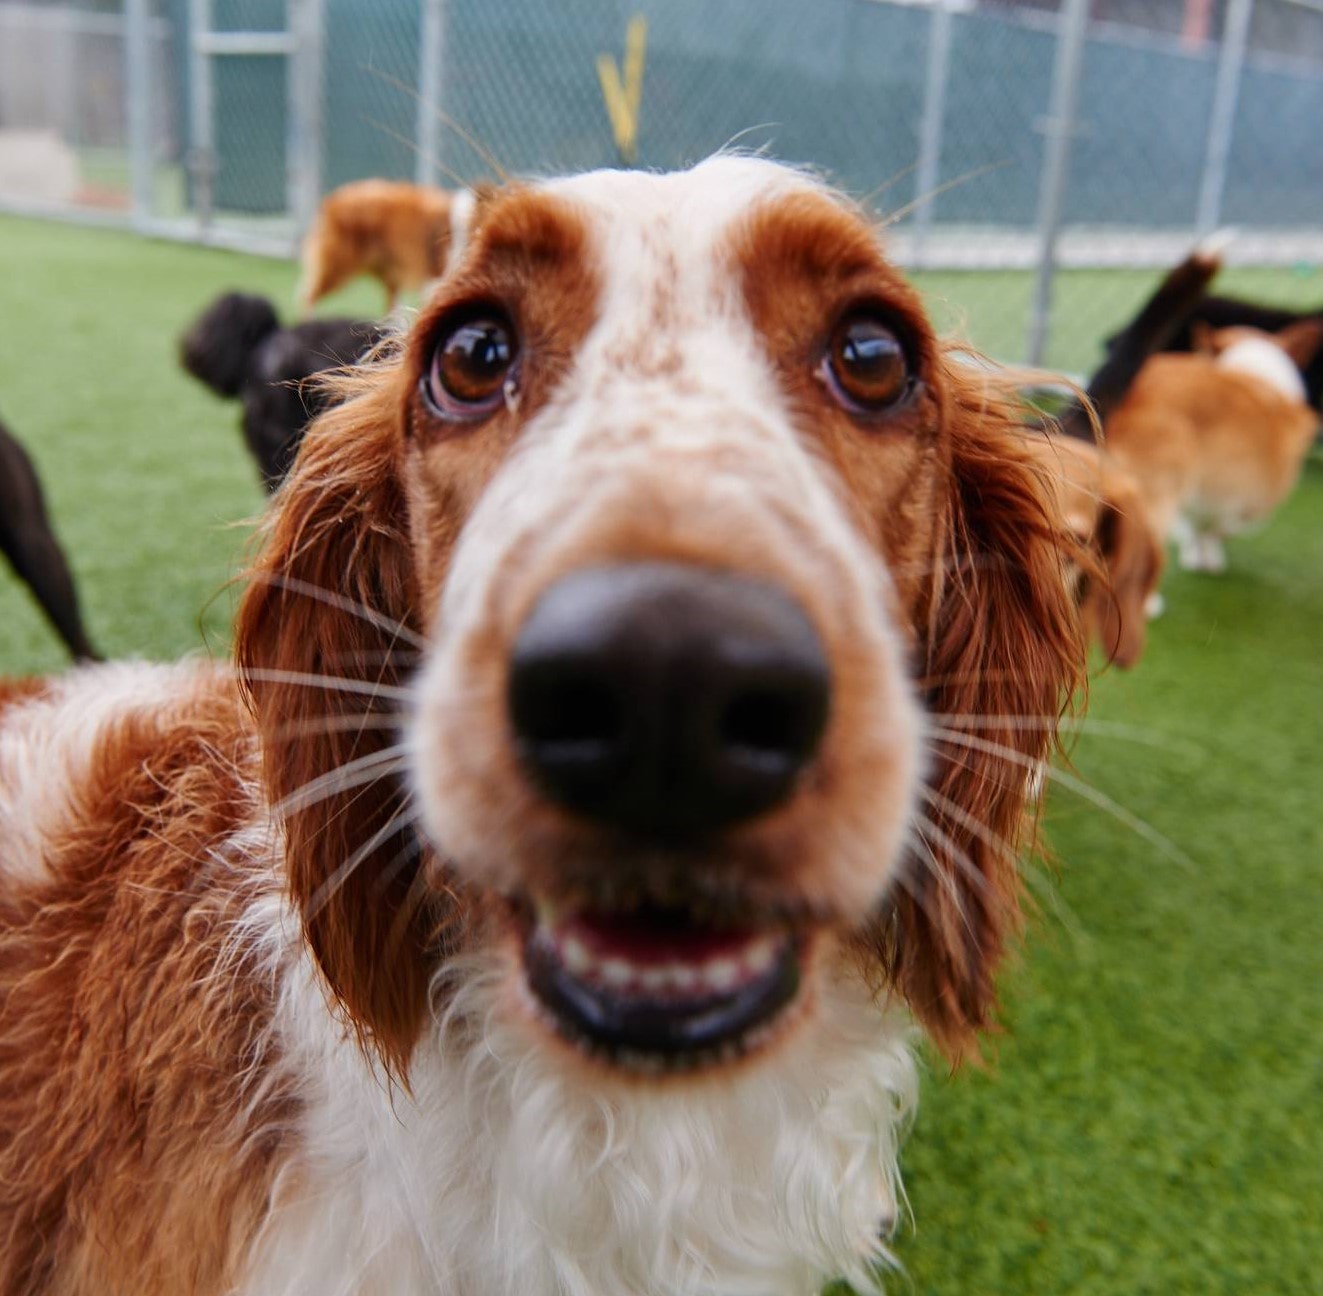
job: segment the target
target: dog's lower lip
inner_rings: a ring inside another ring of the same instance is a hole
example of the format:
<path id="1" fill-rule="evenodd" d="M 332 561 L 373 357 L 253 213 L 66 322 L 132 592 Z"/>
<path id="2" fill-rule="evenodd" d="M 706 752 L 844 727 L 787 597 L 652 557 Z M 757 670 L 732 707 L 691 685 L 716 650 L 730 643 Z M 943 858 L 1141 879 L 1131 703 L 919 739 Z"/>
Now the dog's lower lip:
<path id="1" fill-rule="evenodd" d="M 798 941 L 785 929 L 703 929 L 662 916 L 581 915 L 567 919 L 537 922 L 524 942 L 524 964 L 528 985 L 561 1034 L 617 1065 L 652 1070 L 692 1069 L 745 1052 L 796 996 L 800 978 Z"/>

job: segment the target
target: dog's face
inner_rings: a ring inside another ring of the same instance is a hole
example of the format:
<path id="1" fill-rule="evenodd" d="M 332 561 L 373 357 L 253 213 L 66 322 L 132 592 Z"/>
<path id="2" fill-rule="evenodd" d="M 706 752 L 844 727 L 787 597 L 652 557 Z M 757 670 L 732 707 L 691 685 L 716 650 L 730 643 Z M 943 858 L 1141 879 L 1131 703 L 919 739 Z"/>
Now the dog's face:
<path id="1" fill-rule="evenodd" d="M 1006 405 L 986 374 L 962 370 L 944 357 L 919 306 L 858 214 L 804 176 L 766 162 L 725 157 L 678 175 L 601 173 L 484 195 L 447 276 L 395 359 L 360 375 L 357 395 L 316 424 L 274 512 L 271 541 L 241 615 L 239 650 L 264 734 L 271 793 L 282 799 L 341 766 L 395 768 L 371 727 L 353 730 L 365 687 L 338 694 L 294 682 L 294 675 L 341 675 L 355 657 L 406 707 L 403 782 L 360 783 L 286 815 L 291 883 L 325 973 L 357 1023 L 390 1060 L 403 1064 L 419 1030 L 428 981 L 448 951 L 482 944 L 500 958 L 503 1011 L 567 1055 L 618 1072 L 698 1072 L 769 1055 L 807 1019 L 827 978 L 855 974 L 900 991 L 942 1043 L 958 1053 L 990 1012 L 992 971 L 1016 915 L 1016 858 L 1028 769 L 1043 755 L 1082 658 L 1057 532 Z M 422 648 L 412 672 L 389 653 L 400 633 Z M 373 610 L 367 617 L 329 606 L 346 596 Z"/>

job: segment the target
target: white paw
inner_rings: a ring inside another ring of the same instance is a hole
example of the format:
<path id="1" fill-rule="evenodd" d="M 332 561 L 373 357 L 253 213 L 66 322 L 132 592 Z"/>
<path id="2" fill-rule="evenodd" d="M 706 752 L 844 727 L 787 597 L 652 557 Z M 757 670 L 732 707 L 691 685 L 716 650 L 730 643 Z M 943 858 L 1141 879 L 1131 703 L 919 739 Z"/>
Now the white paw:
<path id="1" fill-rule="evenodd" d="M 1166 609 L 1166 602 L 1164 597 L 1160 592 L 1155 590 L 1149 594 L 1145 601 L 1144 610 L 1147 619 L 1153 620 L 1163 615 Z"/>
<path id="2" fill-rule="evenodd" d="M 1204 536 L 1201 541 L 1200 565 L 1199 569 L 1209 573 L 1221 573 L 1226 571 L 1227 563 L 1225 550 L 1220 539 L 1214 536 Z"/>

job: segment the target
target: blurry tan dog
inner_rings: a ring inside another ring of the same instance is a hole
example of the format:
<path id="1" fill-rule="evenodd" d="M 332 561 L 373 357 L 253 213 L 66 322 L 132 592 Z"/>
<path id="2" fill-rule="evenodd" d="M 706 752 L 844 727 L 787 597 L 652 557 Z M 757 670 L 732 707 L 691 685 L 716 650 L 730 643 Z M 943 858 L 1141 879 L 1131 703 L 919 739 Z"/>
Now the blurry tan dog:
<path id="1" fill-rule="evenodd" d="M 1203 332 L 1195 337 L 1199 350 L 1193 354 L 1161 354 L 1150 358 L 1105 426 L 1107 451 L 1136 481 L 1159 536 L 1178 544 L 1181 565 L 1189 570 L 1220 571 L 1226 567 L 1223 539 L 1265 519 L 1291 493 L 1316 430 L 1319 415 L 1308 406 L 1301 372 L 1323 345 L 1323 320 L 1309 318 L 1272 335 L 1245 327 Z"/>
<path id="2" fill-rule="evenodd" d="M 419 289 L 442 274 L 451 240 L 451 213 L 455 196 L 441 189 L 402 182 L 373 179 L 345 184 L 324 198 L 317 217 L 304 240 L 302 252 L 303 273 L 298 297 L 304 309 L 359 275 L 370 274 L 380 280 L 386 291 L 386 311 L 393 309 L 401 292 Z"/>
<path id="3" fill-rule="evenodd" d="M 1027 442 L 1055 491 L 1060 522 L 1097 555 L 1104 579 L 1084 570 L 1075 573 L 1075 593 L 1085 631 L 1113 663 L 1127 669 L 1138 663 L 1145 649 L 1147 614 L 1161 577 L 1165 556 L 1160 536 L 1150 518 L 1139 487 L 1133 477 L 1101 449 L 1069 436 L 1033 436 Z"/>

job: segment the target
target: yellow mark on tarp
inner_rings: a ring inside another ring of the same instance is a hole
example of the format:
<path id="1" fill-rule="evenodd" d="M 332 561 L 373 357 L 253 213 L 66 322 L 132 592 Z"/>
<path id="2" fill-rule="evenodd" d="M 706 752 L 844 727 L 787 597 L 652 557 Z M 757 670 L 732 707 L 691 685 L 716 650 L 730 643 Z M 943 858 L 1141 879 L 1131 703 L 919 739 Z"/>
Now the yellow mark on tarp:
<path id="1" fill-rule="evenodd" d="M 632 165 L 637 156 L 637 139 L 647 36 L 647 18 L 637 14 L 629 21 L 626 32 L 623 80 L 613 56 L 604 52 L 598 56 L 596 66 L 617 149 L 623 161 Z"/>

